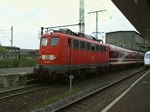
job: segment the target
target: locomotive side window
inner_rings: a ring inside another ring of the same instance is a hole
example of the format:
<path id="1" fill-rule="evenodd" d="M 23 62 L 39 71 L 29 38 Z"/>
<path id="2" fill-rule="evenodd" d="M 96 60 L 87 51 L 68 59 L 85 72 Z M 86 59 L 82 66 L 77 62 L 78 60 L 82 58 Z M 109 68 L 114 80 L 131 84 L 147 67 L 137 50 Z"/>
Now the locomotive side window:
<path id="1" fill-rule="evenodd" d="M 106 47 L 104 46 L 100 46 L 100 51 L 105 52 L 106 52 Z"/>
<path id="2" fill-rule="evenodd" d="M 80 47 L 81 49 L 85 49 L 85 42 L 81 41 L 80 43 Z"/>
<path id="3" fill-rule="evenodd" d="M 103 46 L 103 51 L 106 52 L 106 48 L 107 47 Z"/>
<path id="4" fill-rule="evenodd" d="M 48 38 L 42 38 L 41 42 L 41 46 L 47 46 Z"/>
<path id="5" fill-rule="evenodd" d="M 99 45 L 96 45 L 96 51 L 99 51 Z"/>
<path id="6" fill-rule="evenodd" d="M 100 45 L 99 48 L 100 46 L 100 52 L 103 51 L 103 46 Z"/>
<path id="7" fill-rule="evenodd" d="M 91 46 L 91 50 L 94 51 L 95 51 L 95 45 L 93 43 Z"/>
<path id="8" fill-rule="evenodd" d="M 59 37 L 57 36 L 53 37 L 52 37 L 50 42 L 51 46 L 58 46 L 59 42 Z"/>
<path id="9" fill-rule="evenodd" d="M 79 50 L 79 41 L 77 40 L 73 40 L 73 46 L 74 48 L 78 48 Z"/>
<path id="10" fill-rule="evenodd" d="M 86 50 L 90 50 L 90 43 L 86 43 Z"/>
<path id="11" fill-rule="evenodd" d="M 101 46 L 100 44 L 100 52 L 106 52 L 106 47 L 105 46 Z"/>

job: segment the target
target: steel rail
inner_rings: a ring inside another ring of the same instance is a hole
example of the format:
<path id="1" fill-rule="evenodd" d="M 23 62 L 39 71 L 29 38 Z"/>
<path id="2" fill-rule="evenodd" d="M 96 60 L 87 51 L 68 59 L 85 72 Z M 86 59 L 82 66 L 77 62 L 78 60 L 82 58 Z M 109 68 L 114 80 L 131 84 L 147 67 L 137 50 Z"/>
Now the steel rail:
<path id="1" fill-rule="evenodd" d="M 131 77 L 144 71 L 145 69 L 142 70 L 137 72 L 126 76 L 126 77 L 119 79 L 109 84 L 104 86 L 105 87 L 100 87 L 100 88 L 94 91 L 93 91 L 90 93 L 86 95 L 76 99 L 75 100 L 70 102 L 66 104 L 63 104 L 63 106 L 61 106 L 51 111 L 55 112 L 62 111 L 66 108 L 74 104 L 78 103 L 78 102 L 83 100 L 93 95 L 106 89 L 111 87 L 112 86 L 113 86 Z"/>
<path id="2" fill-rule="evenodd" d="M 47 88 L 50 86 L 46 86 L 38 87 L 42 85 L 38 84 L 33 84 L 35 85 L 25 86 L 27 87 L 22 87 L 18 88 L 5 91 L 1 92 L 0 93 L 0 100 L 5 100 L 9 98 L 21 95 L 32 92 Z M 37 87 L 39 88 L 36 88 Z M 31 90 L 28 90 L 29 89 Z"/>

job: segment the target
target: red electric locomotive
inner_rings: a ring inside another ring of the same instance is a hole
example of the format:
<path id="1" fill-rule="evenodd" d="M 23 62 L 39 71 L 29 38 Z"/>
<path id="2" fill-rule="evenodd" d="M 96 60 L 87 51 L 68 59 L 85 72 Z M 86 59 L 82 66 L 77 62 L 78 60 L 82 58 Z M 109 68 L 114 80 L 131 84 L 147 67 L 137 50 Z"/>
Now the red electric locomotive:
<path id="1" fill-rule="evenodd" d="M 63 74 L 67 75 L 65 76 L 72 74 L 78 74 L 78 72 L 82 72 L 82 74 L 86 73 L 86 72 L 94 69 L 108 67 L 109 62 L 107 45 L 91 39 L 88 39 L 91 36 L 86 36 L 87 38 L 75 33 L 68 29 L 65 30 L 63 29 L 49 33 L 43 34 L 41 37 L 39 53 L 39 57 L 38 64 L 39 64 L 38 69 L 35 69 L 36 74 L 39 75 L 47 75 L 54 78 Z"/>
<path id="2" fill-rule="evenodd" d="M 39 53 L 38 68 L 34 69 L 34 71 L 35 75 L 40 76 L 44 76 L 52 78 L 50 79 L 54 79 L 57 77 L 63 76 L 68 77 L 69 75 L 82 76 L 88 72 L 93 71 L 97 73 L 101 71 L 102 70 L 112 68 L 115 66 L 120 65 L 125 65 L 130 64 L 143 63 L 143 58 L 144 54 L 139 52 L 126 49 L 108 44 L 104 44 L 97 40 L 93 37 L 85 35 L 83 35 L 75 33 L 68 29 L 61 29 L 59 30 L 55 30 L 52 32 L 46 33 L 41 36 Z"/>

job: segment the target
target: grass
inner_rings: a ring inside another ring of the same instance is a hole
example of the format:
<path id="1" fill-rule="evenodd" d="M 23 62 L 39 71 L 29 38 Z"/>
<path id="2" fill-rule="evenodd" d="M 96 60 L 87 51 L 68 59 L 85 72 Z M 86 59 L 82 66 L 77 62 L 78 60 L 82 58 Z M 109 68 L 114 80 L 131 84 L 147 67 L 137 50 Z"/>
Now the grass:
<path id="1" fill-rule="evenodd" d="M 72 90 L 71 94 L 69 90 L 68 90 L 63 93 L 55 95 L 46 99 L 41 102 L 40 102 L 36 105 L 34 105 L 34 108 L 33 106 L 32 111 L 39 108 L 46 106 L 55 102 L 59 101 L 59 100 L 71 95 L 76 93 L 80 91 L 79 88 L 75 87 L 73 87 Z"/>
<path id="2" fill-rule="evenodd" d="M 44 105 L 42 106 L 45 106 L 60 100 L 61 99 L 76 93 L 79 92 L 79 89 L 74 87 L 73 86 L 72 91 L 73 92 L 67 91 L 64 93 L 60 95 L 56 95 L 52 97 L 50 97 L 44 100 L 42 104 Z"/>
<path id="3" fill-rule="evenodd" d="M 36 58 L 32 58 L 28 59 L 27 57 L 19 57 L 21 58 L 16 59 L 18 58 L 9 58 L 1 59 L 0 62 L 0 68 L 4 68 L 15 67 L 27 67 L 36 66 L 37 62 L 37 59 Z"/>

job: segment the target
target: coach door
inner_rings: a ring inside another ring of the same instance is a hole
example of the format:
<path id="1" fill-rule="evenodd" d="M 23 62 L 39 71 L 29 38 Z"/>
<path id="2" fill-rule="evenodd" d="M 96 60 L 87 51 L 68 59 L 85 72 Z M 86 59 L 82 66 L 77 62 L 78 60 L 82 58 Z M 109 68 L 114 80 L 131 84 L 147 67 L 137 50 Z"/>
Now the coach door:
<path id="1" fill-rule="evenodd" d="M 67 47 L 68 51 L 67 54 L 68 52 L 68 65 L 71 65 L 71 38 L 68 38 L 68 43 Z"/>

